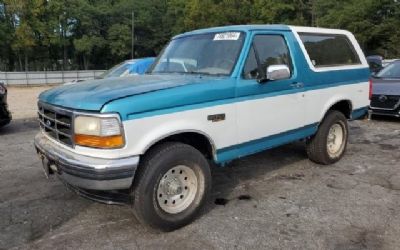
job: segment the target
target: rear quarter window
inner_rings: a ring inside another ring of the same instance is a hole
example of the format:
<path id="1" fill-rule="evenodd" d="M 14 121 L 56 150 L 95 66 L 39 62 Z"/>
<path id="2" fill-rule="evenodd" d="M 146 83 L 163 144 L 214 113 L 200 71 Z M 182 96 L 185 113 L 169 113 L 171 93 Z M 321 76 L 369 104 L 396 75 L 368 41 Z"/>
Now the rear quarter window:
<path id="1" fill-rule="evenodd" d="M 360 59 L 348 37 L 344 35 L 338 34 L 326 34 L 304 33 L 298 33 L 310 58 L 311 62 L 316 68 L 325 67 L 343 66 L 352 65 L 357 65 L 361 64 Z"/>

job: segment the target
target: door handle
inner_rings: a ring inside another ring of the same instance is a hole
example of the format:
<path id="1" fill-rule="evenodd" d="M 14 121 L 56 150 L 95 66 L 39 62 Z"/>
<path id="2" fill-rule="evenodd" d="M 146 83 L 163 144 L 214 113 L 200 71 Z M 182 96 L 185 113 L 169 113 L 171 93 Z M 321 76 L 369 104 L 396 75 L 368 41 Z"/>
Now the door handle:
<path id="1" fill-rule="evenodd" d="M 299 82 L 296 82 L 289 85 L 293 88 L 300 88 L 304 87 L 304 84 Z"/>

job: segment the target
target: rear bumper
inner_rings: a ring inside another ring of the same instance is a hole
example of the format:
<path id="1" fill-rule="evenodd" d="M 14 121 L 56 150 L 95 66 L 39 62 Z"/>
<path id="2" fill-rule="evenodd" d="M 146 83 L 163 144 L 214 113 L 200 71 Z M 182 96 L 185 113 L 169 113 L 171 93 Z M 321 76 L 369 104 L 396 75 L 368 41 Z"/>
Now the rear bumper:
<path id="1" fill-rule="evenodd" d="M 376 115 L 387 116 L 396 117 L 400 117 L 400 108 L 399 108 L 395 110 L 377 109 L 371 108 L 370 106 L 369 113 L 371 115 Z"/>
<path id="2" fill-rule="evenodd" d="M 139 163 L 139 156 L 124 158 L 108 159 L 91 157 L 77 154 L 65 149 L 51 140 L 41 132 L 35 136 L 34 142 L 37 152 L 42 160 L 45 171 L 51 174 L 55 174 L 65 182 L 70 185 L 80 188 L 92 190 L 103 190 L 101 191 L 127 189 L 131 187 L 136 170 Z"/>

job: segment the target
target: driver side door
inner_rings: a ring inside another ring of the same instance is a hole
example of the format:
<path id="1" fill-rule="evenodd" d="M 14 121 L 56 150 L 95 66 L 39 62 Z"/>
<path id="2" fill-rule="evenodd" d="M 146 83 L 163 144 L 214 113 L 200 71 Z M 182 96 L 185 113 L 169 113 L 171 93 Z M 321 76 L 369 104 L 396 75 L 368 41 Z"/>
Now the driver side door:
<path id="1" fill-rule="evenodd" d="M 305 105 L 304 89 L 301 77 L 296 70 L 290 47 L 284 33 L 254 33 L 247 57 L 244 63 L 242 74 L 237 83 L 237 97 L 240 101 L 236 103 L 237 105 L 238 151 L 239 156 L 248 155 L 269 148 L 295 140 L 302 135 L 302 130 L 305 125 Z M 286 65 L 290 70 L 290 75 L 287 79 L 275 80 L 266 80 L 260 83 L 259 79 L 267 75 L 267 70 L 269 66 Z"/>

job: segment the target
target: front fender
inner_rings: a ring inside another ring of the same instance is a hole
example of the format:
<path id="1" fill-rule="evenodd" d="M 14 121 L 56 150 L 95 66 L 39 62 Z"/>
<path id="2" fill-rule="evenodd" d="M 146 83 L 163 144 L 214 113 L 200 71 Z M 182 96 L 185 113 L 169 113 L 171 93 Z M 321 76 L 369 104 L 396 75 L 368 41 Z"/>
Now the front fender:
<path id="1" fill-rule="evenodd" d="M 236 114 L 235 109 L 233 104 L 229 104 L 205 108 L 186 110 L 188 111 L 178 112 L 146 117 L 124 121 L 124 127 L 126 138 L 126 149 L 132 155 L 142 155 L 153 145 L 163 139 L 172 135 L 188 132 L 194 132 L 205 136 L 209 141 L 214 151 L 226 147 L 237 144 L 236 123 L 235 125 Z M 225 114 L 226 119 L 216 122 L 210 121 L 207 116 L 212 114 Z"/>
<path id="2" fill-rule="evenodd" d="M 132 146 L 133 151 L 140 155 L 143 154 L 150 148 L 158 142 L 170 136 L 184 133 L 189 132 L 197 133 L 206 137 L 209 140 L 214 152 L 216 148 L 215 144 L 210 135 L 205 132 L 194 123 L 179 121 L 174 121 L 170 122 L 164 122 L 150 128 L 149 127 L 143 131 L 143 133 L 140 137 L 136 137 L 136 140 L 133 141 L 134 145 L 127 145 L 128 147 Z M 141 129 L 134 125 L 137 131 Z M 128 130 L 132 131 L 129 127 Z M 127 137 L 132 137 L 131 135 Z M 128 127 L 131 125 L 127 125 Z"/>

